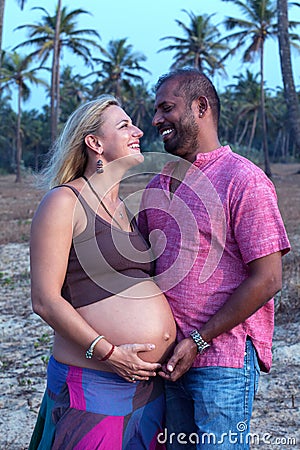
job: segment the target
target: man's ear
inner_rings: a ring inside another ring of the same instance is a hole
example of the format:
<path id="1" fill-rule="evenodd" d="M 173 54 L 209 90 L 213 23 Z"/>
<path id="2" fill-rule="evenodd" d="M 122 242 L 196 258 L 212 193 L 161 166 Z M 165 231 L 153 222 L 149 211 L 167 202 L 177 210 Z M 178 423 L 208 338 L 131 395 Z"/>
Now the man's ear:
<path id="1" fill-rule="evenodd" d="M 206 97 L 204 96 L 200 96 L 198 100 L 198 103 L 199 117 L 203 117 L 208 108 L 208 101 Z"/>
<path id="2" fill-rule="evenodd" d="M 90 134 L 85 137 L 85 142 L 88 147 L 92 150 L 96 151 L 97 153 L 102 154 L 103 152 L 103 150 L 101 142 L 99 138 L 99 137 L 96 136 L 92 134 Z"/>

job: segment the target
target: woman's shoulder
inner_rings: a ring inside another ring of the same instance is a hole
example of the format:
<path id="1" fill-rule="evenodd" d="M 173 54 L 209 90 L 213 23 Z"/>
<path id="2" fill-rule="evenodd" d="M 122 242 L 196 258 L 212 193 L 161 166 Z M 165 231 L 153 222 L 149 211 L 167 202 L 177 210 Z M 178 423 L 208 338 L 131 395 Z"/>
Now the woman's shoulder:
<path id="1" fill-rule="evenodd" d="M 76 192 L 80 192 L 71 184 L 57 186 L 49 190 L 43 197 L 40 203 L 34 216 L 33 220 L 42 219 L 42 218 L 49 219 L 55 218 L 56 220 L 60 216 L 65 217 L 69 215 L 73 215 L 75 204 L 76 206 L 77 196 Z"/>
<path id="2" fill-rule="evenodd" d="M 77 188 L 71 184 L 62 184 L 64 185 L 59 185 L 54 187 L 47 192 L 44 196 L 42 200 L 42 202 L 51 203 L 58 203 L 59 205 L 64 204 L 65 204 L 65 206 L 71 205 L 75 203 L 79 194 L 79 192 Z"/>

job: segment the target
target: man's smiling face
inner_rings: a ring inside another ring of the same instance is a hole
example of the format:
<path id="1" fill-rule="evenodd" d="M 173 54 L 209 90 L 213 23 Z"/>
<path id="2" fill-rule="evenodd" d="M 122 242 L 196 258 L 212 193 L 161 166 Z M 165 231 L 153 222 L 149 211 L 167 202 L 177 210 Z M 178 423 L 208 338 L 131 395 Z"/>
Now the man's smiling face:
<path id="1" fill-rule="evenodd" d="M 180 94 L 179 89 L 180 79 L 172 79 L 163 83 L 158 90 L 156 94 L 155 107 L 155 112 L 152 123 L 158 130 L 164 142 L 164 147 L 167 152 L 184 158 L 190 161 L 194 161 L 194 156 L 197 152 L 198 135 L 199 129 L 194 114 L 193 109 L 187 105 L 186 99 Z"/>

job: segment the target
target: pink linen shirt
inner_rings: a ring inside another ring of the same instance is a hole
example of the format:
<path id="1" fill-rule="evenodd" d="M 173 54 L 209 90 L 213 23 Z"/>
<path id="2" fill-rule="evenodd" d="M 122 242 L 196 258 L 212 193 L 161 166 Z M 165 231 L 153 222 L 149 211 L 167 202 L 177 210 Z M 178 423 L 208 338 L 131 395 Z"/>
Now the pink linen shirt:
<path id="1" fill-rule="evenodd" d="M 290 245 L 278 207 L 276 194 L 274 186 L 261 169 L 243 157 L 231 151 L 229 145 L 208 153 L 199 153 L 195 161 L 188 170 L 183 181 L 176 190 L 174 195 L 170 195 L 170 181 L 176 162 L 168 162 L 162 172 L 151 180 L 143 194 L 139 216 L 139 227 L 143 235 L 149 240 L 156 259 L 155 280 L 165 294 L 171 306 L 177 325 L 177 337 L 178 341 L 188 336 L 191 330 L 201 328 L 220 308 L 234 291 L 248 276 L 248 262 L 279 251 L 283 254 L 289 251 Z M 262 371 L 270 371 L 272 359 L 271 349 L 274 326 L 274 302 L 270 300 L 243 323 L 213 339 L 211 347 L 203 354 L 196 357 L 193 367 L 219 366 L 238 368 L 243 367 L 246 337 L 250 336 L 257 352 Z"/>

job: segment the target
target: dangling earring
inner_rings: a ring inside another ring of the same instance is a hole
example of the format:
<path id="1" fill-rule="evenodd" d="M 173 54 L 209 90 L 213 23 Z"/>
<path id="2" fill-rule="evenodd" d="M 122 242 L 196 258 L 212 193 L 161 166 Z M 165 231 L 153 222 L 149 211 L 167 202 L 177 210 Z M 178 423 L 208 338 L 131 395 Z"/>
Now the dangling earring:
<path id="1" fill-rule="evenodd" d="M 96 168 L 96 173 L 98 173 L 99 174 L 104 172 L 103 166 L 103 162 L 100 158 L 98 161 L 97 159 Z"/>

